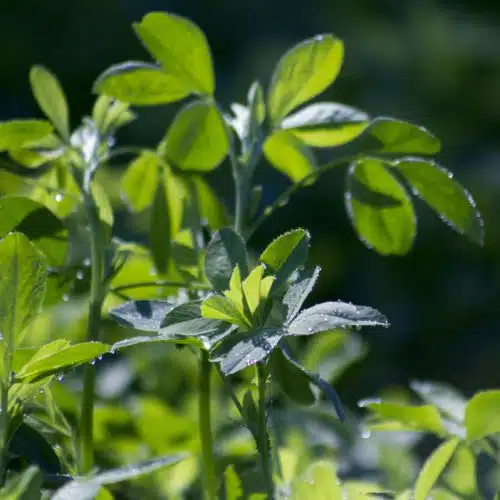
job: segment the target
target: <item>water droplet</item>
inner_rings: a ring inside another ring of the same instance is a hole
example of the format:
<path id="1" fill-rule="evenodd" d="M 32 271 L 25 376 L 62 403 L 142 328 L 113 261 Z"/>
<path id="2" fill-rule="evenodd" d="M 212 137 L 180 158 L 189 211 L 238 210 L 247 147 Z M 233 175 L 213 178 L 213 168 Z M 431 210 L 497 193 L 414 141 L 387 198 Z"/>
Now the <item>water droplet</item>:
<path id="1" fill-rule="evenodd" d="M 54 198 L 57 203 L 60 203 L 63 199 L 64 198 L 62 194 L 61 193 L 57 193 Z"/>
<path id="2" fill-rule="evenodd" d="M 39 391 L 40 394 L 44 394 L 44 390 L 42 387 Z"/>
<path id="3" fill-rule="evenodd" d="M 365 430 L 362 431 L 361 436 L 363 439 L 367 439 L 371 437 L 371 431 L 365 429 Z"/>
<path id="4" fill-rule="evenodd" d="M 64 375 L 62 374 L 58 374 L 56 377 L 58 381 L 62 382 L 64 379 Z"/>
<path id="5" fill-rule="evenodd" d="M 312 332 L 312 327 L 308 327 L 307 331 L 308 329 L 308 332 Z"/>
<path id="6" fill-rule="evenodd" d="M 101 356 L 98 356 L 97 360 L 101 361 L 103 359 L 103 355 L 99 355 Z"/>
<path id="7" fill-rule="evenodd" d="M 69 302 L 70 298 L 68 294 L 64 294 L 62 298 L 63 302 Z"/>
<path id="8" fill-rule="evenodd" d="M 95 365 L 96 363 L 96 359 L 94 359 L 90 361 L 90 363 L 91 365 Z"/>
<path id="9" fill-rule="evenodd" d="M 86 267 L 90 267 L 91 265 L 91 259 L 87 257 L 83 261 L 83 265 Z"/>
<path id="10" fill-rule="evenodd" d="M 79 280 L 83 280 L 84 278 L 84 272 L 80 270 L 76 273 L 76 279 Z"/>

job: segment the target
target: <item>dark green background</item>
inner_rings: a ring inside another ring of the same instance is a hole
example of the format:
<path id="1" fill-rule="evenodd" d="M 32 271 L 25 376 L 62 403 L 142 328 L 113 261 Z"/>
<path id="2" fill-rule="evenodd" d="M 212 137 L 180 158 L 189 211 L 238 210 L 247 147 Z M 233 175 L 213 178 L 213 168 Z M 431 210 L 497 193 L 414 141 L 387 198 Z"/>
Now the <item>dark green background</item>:
<path id="1" fill-rule="evenodd" d="M 315 300 L 343 299 L 373 305 L 385 313 L 393 323 L 391 329 L 364 332 L 371 348 L 368 357 L 342 377 L 341 396 L 349 402 L 379 392 L 383 387 L 405 385 L 412 378 L 447 380 L 469 393 L 477 389 L 500 385 L 500 347 L 498 301 L 500 285 L 497 218 L 500 208 L 497 186 L 500 182 L 500 3 L 481 1 L 442 2 L 427 0 L 400 1 L 256 0 L 248 2 L 192 0 L 162 1 L 89 0 L 69 2 L 65 0 L 0 1 L 0 120 L 39 115 L 29 90 L 28 73 L 31 64 L 42 63 L 57 73 L 67 92 L 72 109 L 73 127 L 90 108 L 93 99 L 89 92 L 94 78 L 108 65 L 128 59 L 147 59 L 130 26 L 151 10 L 168 10 L 191 18 L 205 31 L 212 47 L 217 75 L 217 96 L 226 109 L 233 100 L 242 101 L 252 79 L 259 78 L 265 85 L 279 56 L 292 45 L 314 34 L 331 31 L 343 40 L 347 51 L 343 72 L 326 97 L 364 109 L 372 115 L 390 115 L 423 124 L 439 136 L 445 146 L 439 158 L 470 190 L 484 216 L 486 227 L 485 248 L 476 247 L 444 226 L 425 205 L 417 202 L 419 232 L 414 249 L 405 257 L 380 257 L 359 243 L 346 217 L 343 200 L 344 170 L 335 171 L 301 194 L 263 226 L 252 242 L 258 249 L 279 232 L 302 224 L 312 232 L 312 261 L 324 268 Z M 146 145 L 158 142 L 176 106 L 159 109 L 140 110 L 141 120 L 120 134 L 119 142 Z M 266 169 L 263 174 L 266 203 L 274 199 L 288 181 Z M 216 178 L 229 178 L 226 164 Z M 224 192 L 230 184 L 218 183 Z"/>

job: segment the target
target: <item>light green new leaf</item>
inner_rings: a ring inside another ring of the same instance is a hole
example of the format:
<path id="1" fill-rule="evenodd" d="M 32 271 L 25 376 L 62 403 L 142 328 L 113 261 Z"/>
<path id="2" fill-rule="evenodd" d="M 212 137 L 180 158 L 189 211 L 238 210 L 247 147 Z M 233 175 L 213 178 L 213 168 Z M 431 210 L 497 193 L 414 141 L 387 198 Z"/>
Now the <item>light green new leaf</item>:
<path id="1" fill-rule="evenodd" d="M 141 22 L 133 25 L 137 34 L 153 57 L 159 62 L 165 72 L 178 80 L 179 84 L 183 84 L 187 92 L 212 95 L 215 88 L 211 55 L 207 41 L 203 33 L 196 24 L 183 17 L 163 12 L 154 12 L 146 15 Z"/>
<path id="2" fill-rule="evenodd" d="M 37 315 L 40 309 L 45 292 L 47 275 L 47 269 L 45 258 L 23 234 L 17 233 L 11 233 L 0 242 L 0 335 L 4 340 L 8 349 L 12 351 L 21 343 L 24 331 Z"/>
<path id="3" fill-rule="evenodd" d="M 119 128 L 127 124 L 135 119 L 135 115 L 129 109 L 129 105 L 123 102 L 117 101 L 105 95 L 100 95 L 96 100 L 92 112 L 92 118 L 97 128 L 104 134 L 106 134 Z"/>
<path id="4" fill-rule="evenodd" d="M 304 477 L 297 481 L 293 486 L 292 500 L 314 499 L 315 500 L 341 500 L 345 498 L 340 482 L 337 477 L 335 466 L 331 462 L 323 461 L 317 461 L 310 465 L 306 471 Z"/>
<path id="5" fill-rule="evenodd" d="M 266 265 L 269 274 L 272 274 L 276 276 L 272 289 L 273 293 L 279 291 L 293 272 L 306 263 L 308 255 L 310 239 L 310 235 L 306 230 L 300 229 L 296 229 L 283 234 L 271 242 L 260 256 L 259 261 Z"/>
<path id="6" fill-rule="evenodd" d="M 290 335 L 310 335 L 331 330 L 338 328 L 360 328 L 364 326 L 378 326 L 389 327 L 388 319 L 376 309 L 366 306 L 358 306 L 353 304 L 341 302 L 325 302 L 313 306 L 302 311 L 288 326 L 287 330 Z"/>
<path id="7" fill-rule="evenodd" d="M 108 194 L 105 188 L 101 182 L 94 180 L 91 186 L 91 190 L 93 198 L 98 210 L 99 219 L 107 226 L 112 227 L 114 220 L 114 215 L 110 199 Z"/>
<path id="8" fill-rule="evenodd" d="M 225 494 L 226 492 L 225 500 L 240 500 L 243 495 L 243 489 L 242 485 L 241 480 L 238 475 L 235 471 L 233 466 L 231 465 L 226 468 L 224 472 L 225 480 Z"/>
<path id="9" fill-rule="evenodd" d="M 57 78 L 46 68 L 42 66 L 33 66 L 30 72 L 30 82 L 34 96 L 41 109 L 54 125 L 55 128 L 64 139 L 68 140 L 70 135 L 69 116 L 67 101 L 61 86 Z"/>
<path id="10" fill-rule="evenodd" d="M 314 172 L 316 168 L 316 161 L 313 153 L 310 148 L 295 136 L 291 131 L 283 130 L 277 130 L 264 142 L 263 151 L 267 159 L 274 168 L 286 175 L 294 182 L 298 182 Z"/>
<path id="11" fill-rule="evenodd" d="M 366 128 L 368 124 L 368 115 L 361 111 L 339 103 L 322 102 L 309 105 L 284 119 L 281 126 L 284 129 L 290 130 L 293 134 L 307 145 L 317 147 L 330 147 L 339 146 L 351 141 L 360 135 Z"/>
<path id="12" fill-rule="evenodd" d="M 419 196 L 438 213 L 441 219 L 447 223 L 454 229 L 477 243 L 483 244 L 484 230 L 482 218 L 470 193 L 459 183 L 454 179 L 452 173 L 430 161 L 415 159 L 404 159 L 393 164 L 399 170 L 411 185 L 415 194 Z"/>
<path id="13" fill-rule="evenodd" d="M 12 120 L 5 122 L 0 122 L 0 151 L 15 150 L 20 148 L 27 147 L 43 139 L 51 134 L 53 129 L 49 122 L 42 120 Z"/>
<path id="14" fill-rule="evenodd" d="M 250 325 L 248 321 L 243 314 L 243 312 L 231 301 L 227 298 L 219 295 L 212 295 L 203 302 L 201 306 L 201 313 L 204 318 L 208 318 L 215 319 L 238 325 L 244 327 L 249 327 Z"/>
<path id="15" fill-rule="evenodd" d="M 194 171 L 209 171 L 215 169 L 223 160 L 229 151 L 229 144 L 223 119 L 214 105 L 201 101 L 195 101 L 183 107 L 175 117 L 173 122 L 167 133 L 165 141 L 165 151 L 167 160 L 180 169 Z"/>
<path id="16" fill-rule="evenodd" d="M 492 435 L 500 433 L 500 390 L 489 390 L 480 392 L 470 399 L 467 405 L 465 415 L 465 424 L 468 440 L 473 441 Z"/>
<path id="17" fill-rule="evenodd" d="M 86 342 L 74 345 L 69 345 L 55 352 L 42 356 L 36 356 L 25 365 L 21 369 L 16 375 L 16 381 L 28 381 L 33 382 L 70 369 L 74 367 L 94 360 L 105 353 L 109 351 L 109 347 L 103 343 L 97 342 Z"/>
<path id="18" fill-rule="evenodd" d="M 214 234 L 206 249 L 204 267 L 206 276 L 216 291 L 223 291 L 229 288 L 229 283 L 235 267 L 238 266 L 241 277 L 245 278 L 248 274 L 248 259 L 246 247 L 244 242 L 240 235 L 230 228 L 224 228 Z"/>
<path id="19" fill-rule="evenodd" d="M 382 422 L 400 422 L 407 430 L 426 431 L 441 435 L 444 431 L 443 423 L 439 412 L 436 407 L 429 405 L 412 406 L 396 403 L 367 400 L 359 402 L 359 406 L 367 409 L 372 413 L 371 417 Z"/>
<path id="20" fill-rule="evenodd" d="M 137 62 L 127 62 L 112 66 L 100 75 L 94 85 L 94 92 L 106 95 L 127 103 L 138 106 L 145 105 L 160 105 L 181 100 L 189 94 L 189 88 L 175 74 L 164 72 L 162 68 L 152 64 Z"/>
<path id="21" fill-rule="evenodd" d="M 419 474 L 416 482 L 414 494 L 414 500 L 425 500 L 450 460 L 456 449 L 459 443 L 458 439 L 454 438 L 445 442 L 436 449 L 426 461 Z"/>
<path id="22" fill-rule="evenodd" d="M 272 77 L 268 98 L 269 113 L 273 124 L 280 122 L 291 110 L 322 92 L 334 81 L 340 71 L 343 59 L 343 45 L 341 41 L 330 34 L 316 36 L 301 43 L 289 50 L 279 61 Z"/>
<path id="23" fill-rule="evenodd" d="M 200 215 L 206 222 L 212 231 L 215 231 L 220 229 L 228 224 L 228 216 L 222 202 L 214 192 L 209 184 L 204 180 L 202 176 L 193 176 L 192 181 L 194 185 L 198 199 Z"/>
<path id="24" fill-rule="evenodd" d="M 94 499 L 101 486 L 118 483 L 138 477 L 152 472 L 164 467 L 170 466 L 178 463 L 186 458 L 187 454 L 175 454 L 157 458 L 152 460 L 140 463 L 132 464 L 117 469 L 109 470 L 88 478 L 82 477 L 76 479 L 68 483 L 54 493 L 52 500 L 90 500 Z"/>
<path id="25" fill-rule="evenodd" d="M 211 361 L 219 362 L 222 372 L 226 375 L 231 375 L 256 363 L 266 358 L 278 344 L 283 337 L 284 332 L 279 328 L 270 327 L 256 330 L 233 334 L 224 339 L 211 351 L 210 356 Z"/>
<path id="26" fill-rule="evenodd" d="M 149 235 L 150 249 L 157 272 L 164 275 L 167 271 L 172 249 L 171 236 L 171 225 L 170 212 L 167 201 L 166 194 L 166 187 L 164 183 L 160 182 L 156 186 L 154 199 L 151 211 L 150 220 Z"/>
<path id="27" fill-rule="evenodd" d="M 370 147 L 370 152 L 385 153 L 426 154 L 434 154 L 440 151 L 440 140 L 423 127 L 415 125 L 411 123 L 389 118 L 378 118 L 373 121 L 366 130 L 367 134 L 375 138 L 379 144 L 374 147 Z"/>
<path id="28" fill-rule="evenodd" d="M 149 207 L 153 201 L 158 183 L 159 179 L 159 162 L 157 156 L 153 153 L 145 150 L 141 155 L 134 160 L 128 167 L 122 179 L 121 187 L 122 189 L 122 195 L 130 209 L 136 212 L 142 211 Z"/>
<path id="29" fill-rule="evenodd" d="M 365 158 L 352 164 L 348 173 L 347 188 L 345 199 L 348 214 L 360 239 L 369 247 L 384 255 L 394 254 L 403 255 L 410 250 L 416 235 L 416 221 L 412 204 L 405 190 L 385 167 L 385 162 L 372 158 Z"/>
<path id="30" fill-rule="evenodd" d="M 40 498 L 40 494 L 42 487 L 42 475 L 37 466 L 30 466 L 22 472 L 9 477 L 2 488 L 0 488 L 0 497 L 3 500 L 36 500 Z"/>

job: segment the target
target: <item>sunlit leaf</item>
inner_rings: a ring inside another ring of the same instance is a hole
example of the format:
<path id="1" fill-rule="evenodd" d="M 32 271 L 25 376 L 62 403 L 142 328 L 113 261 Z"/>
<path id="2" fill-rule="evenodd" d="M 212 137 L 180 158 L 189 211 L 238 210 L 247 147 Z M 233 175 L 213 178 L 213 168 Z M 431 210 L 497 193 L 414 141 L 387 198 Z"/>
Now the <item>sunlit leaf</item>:
<path id="1" fill-rule="evenodd" d="M 229 282 L 234 269 L 237 265 L 240 271 L 240 275 L 244 278 L 248 275 L 248 258 L 245 244 L 241 236 L 230 228 L 224 228 L 214 234 L 206 249 L 204 266 L 206 276 L 215 289 L 221 291 L 225 290 L 229 288 Z"/>
<path id="2" fill-rule="evenodd" d="M 318 500 L 341 500 L 345 498 L 340 482 L 337 477 L 335 468 L 333 463 L 325 461 L 317 461 L 310 465 L 306 471 L 303 478 L 296 481 L 293 486 L 292 500 L 300 500 L 308 498 Z"/>
<path id="3" fill-rule="evenodd" d="M 226 375 L 231 375 L 260 361 L 266 358 L 277 345 L 282 338 L 284 333 L 280 328 L 269 327 L 257 330 L 232 334 L 226 339 L 220 342 L 210 353 L 211 360 L 215 362 L 219 362 L 222 372 Z"/>
<path id="4" fill-rule="evenodd" d="M 468 448 L 460 445 L 457 449 L 452 458 L 445 475 L 446 484 L 456 492 L 460 494 L 464 497 L 470 497 L 479 496 L 477 487 L 478 481 L 477 460 L 475 454 Z"/>
<path id="5" fill-rule="evenodd" d="M 277 130 L 265 142 L 263 148 L 264 153 L 267 159 L 274 168 L 286 175 L 294 182 L 298 182 L 314 172 L 316 167 L 316 161 L 313 153 L 307 145 L 296 137 L 292 132 L 285 130 Z"/>
<path id="6" fill-rule="evenodd" d="M 228 224 L 228 216 L 224 207 L 221 201 L 214 192 L 209 184 L 200 176 L 194 176 L 192 179 L 197 193 L 200 215 L 206 222 L 212 231 L 215 231 L 220 229 Z"/>
<path id="7" fill-rule="evenodd" d="M 114 216 L 112 206 L 109 197 L 103 184 L 99 182 L 95 181 L 92 184 L 91 189 L 94 200 L 98 210 L 98 214 L 101 221 L 107 226 L 112 227 L 114 220 Z"/>
<path id="8" fill-rule="evenodd" d="M 500 390 L 489 390 L 480 392 L 470 399 L 466 407 L 465 416 L 465 424 L 468 440 L 477 440 L 495 434 L 500 433 Z"/>
<path id="9" fill-rule="evenodd" d="M 122 192 L 127 204 L 133 211 L 138 212 L 144 210 L 152 204 L 155 196 L 156 189 L 159 179 L 159 168 L 158 159 L 155 154 L 145 151 L 129 165 L 122 179 Z"/>
<path id="10" fill-rule="evenodd" d="M 45 258 L 23 234 L 17 233 L 11 233 L 0 241 L 0 331 L 7 347 L 12 350 L 21 343 L 25 329 L 34 319 L 39 312 L 45 292 L 47 271 Z"/>
<path id="11" fill-rule="evenodd" d="M 215 319 L 239 325 L 245 327 L 250 325 L 240 309 L 239 310 L 232 301 L 225 297 L 218 295 L 211 295 L 202 303 L 201 310 L 202 316 L 205 318 Z"/>
<path id="12" fill-rule="evenodd" d="M 233 466 L 231 465 L 226 468 L 224 472 L 225 480 L 225 494 L 226 492 L 225 500 L 240 500 L 243 495 L 243 490 L 241 480 L 238 475 L 235 471 Z"/>
<path id="13" fill-rule="evenodd" d="M 287 290 L 284 296 L 282 305 L 284 320 L 289 323 L 298 313 L 307 297 L 311 292 L 316 282 L 320 272 L 320 268 L 316 267 L 313 271 L 306 271 L 301 273 L 299 277 Z"/>
<path id="14" fill-rule="evenodd" d="M 177 80 L 176 88 L 183 84 L 187 92 L 206 94 L 213 94 L 215 87 L 211 56 L 209 46 L 203 33 L 196 24 L 183 17 L 163 12 L 153 12 L 146 15 L 141 22 L 133 25 L 137 34 L 154 58 L 158 60 L 164 71 Z"/>
<path id="15" fill-rule="evenodd" d="M 391 254 L 402 255 L 408 252 L 412 245 L 416 234 L 416 221 L 412 204 L 406 192 L 399 182 L 389 173 L 383 161 L 371 158 L 366 158 L 352 164 L 349 170 L 346 194 L 345 198 L 348 214 L 360 239 L 369 247 L 384 255 Z"/>
<path id="16" fill-rule="evenodd" d="M 190 91 L 188 86 L 174 74 L 169 72 L 164 72 L 162 68 L 152 64 L 131 61 L 112 66 L 100 75 L 94 85 L 94 91 L 134 105 L 158 105 L 177 101 L 187 96 Z"/>
<path id="17" fill-rule="evenodd" d="M 416 482 L 414 494 L 414 500 L 425 500 L 436 482 L 441 475 L 444 469 L 450 460 L 456 449 L 459 443 L 458 439 L 453 438 L 447 441 L 438 447 L 426 461 L 419 474 Z"/>
<path id="18" fill-rule="evenodd" d="M 353 304 L 341 302 L 326 302 L 312 306 L 304 310 L 288 325 L 287 330 L 290 335 L 310 335 L 339 328 L 360 328 L 366 326 L 379 326 L 388 327 L 389 323 L 384 315 L 375 309 L 367 306 L 358 306 Z"/>
<path id="19" fill-rule="evenodd" d="M 400 171 L 413 188 L 414 193 L 420 197 L 436 211 L 440 218 L 454 229 L 479 244 L 483 244 L 484 232 L 483 221 L 469 192 L 459 183 L 454 179 L 452 173 L 432 162 L 416 159 L 405 159 L 394 163 L 395 167 Z"/>
<path id="20" fill-rule="evenodd" d="M 229 144 L 223 120 L 215 106 L 207 102 L 198 100 L 190 103 L 182 108 L 176 116 L 166 136 L 165 143 L 165 153 L 168 161 L 182 170 L 197 171 L 210 171 L 217 167 L 228 153 Z"/>
<path id="21" fill-rule="evenodd" d="M 158 332 L 168 312 L 172 310 L 174 306 L 172 303 L 165 300 L 138 300 L 136 301 L 127 302 L 110 311 L 111 317 L 121 325 L 126 327 L 130 327 L 138 330 L 152 332 Z"/>
<path id="22" fill-rule="evenodd" d="M 301 43 L 292 48 L 280 59 L 273 74 L 270 86 L 268 100 L 269 113 L 273 123 L 277 123 L 285 117 L 291 110 L 314 97 L 326 89 L 335 79 L 340 71 L 343 59 L 343 46 L 342 42 L 330 34 L 316 36 Z"/>
<path id="23" fill-rule="evenodd" d="M 68 140 L 70 135 L 69 117 L 69 113 L 65 95 L 57 78 L 46 68 L 42 66 L 33 66 L 30 72 L 30 82 L 34 96 L 41 109 L 54 125 L 55 128 L 64 139 Z"/>
<path id="24" fill-rule="evenodd" d="M 36 466 L 30 466 L 23 471 L 8 478 L 8 479 L 0 490 L 0 497 L 4 500 L 39 500 L 42 486 L 42 475 Z"/>
<path id="25" fill-rule="evenodd" d="M 48 136 L 52 131 L 52 127 L 47 121 L 39 120 L 14 120 L 6 122 L 0 122 L 0 151 L 13 150 L 28 146 Z"/>
<path id="26" fill-rule="evenodd" d="M 415 125 L 411 123 L 389 118 L 378 118 L 373 121 L 366 130 L 366 133 L 377 140 L 378 145 L 370 145 L 369 152 L 392 153 L 423 154 L 434 154 L 440 151 L 440 142 L 436 137 L 423 127 Z"/>
<path id="27" fill-rule="evenodd" d="M 366 128 L 368 124 L 368 115 L 361 111 L 339 103 L 322 102 L 309 105 L 284 119 L 281 125 L 282 129 L 287 129 L 303 142 L 309 146 L 320 147 L 330 147 L 339 146 L 351 141 L 360 135 Z"/>

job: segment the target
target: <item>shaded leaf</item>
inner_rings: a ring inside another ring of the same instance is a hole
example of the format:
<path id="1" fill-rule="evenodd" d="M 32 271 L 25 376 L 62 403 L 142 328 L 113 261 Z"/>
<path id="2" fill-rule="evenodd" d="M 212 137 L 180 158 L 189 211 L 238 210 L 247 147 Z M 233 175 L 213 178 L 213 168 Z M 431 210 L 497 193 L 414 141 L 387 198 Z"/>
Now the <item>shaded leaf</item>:
<path id="1" fill-rule="evenodd" d="M 316 267 L 313 271 L 307 271 L 300 273 L 299 277 L 287 290 L 284 296 L 282 304 L 283 314 L 286 323 L 288 323 L 297 315 L 308 296 L 311 292 L 316 282 L 320 272 L 320 268 Z"/>
<path id="2" fill-rule="evenodd" d="M 14 120 L 6 122 L 0 122 L 0 151 L 13 150 L 28 146 L 48 136 L 52 131 L 52 127 L 47 121 L 39 120 Z"/>
<path id="3" fill-rule="evenodd" d="M 163 182 L 157 184 L 150 217 L 149 237 L 150 249 L 155 266 L 159 274 L 166 274 L 171 253 L 171 222 L 169 209 L 166 196 L 166 188 Z"/>
<path id="4" fill-rule="evenodd" d="M 167 314 L 174 308 L 173 304 L 165 300 L 139 300 L 127 302 L 115 308 L 110 311 L 110 316 L 121 325 L 143 331 L 158 332 Z"/>
<path id="5" fill-rule="evenodd" d="M 412 245 L 416 234 L 416 221 L 412 204 L 405 190 L 399 183 L 387 170 L 383 161 L 371 158 L 366 158 L 352 164 L 349 170 L 345 200 L 348 214 L 360 239 L 369 247 L 384 255 L 391 254 L 403 255 L 408 252 Z"/>
<path id="6" fill-rule="evenodd" d="M 22 472 L 14 475 L 8 479 L 2 488 L 0 488 L 0 497 L 4 500 L 38 500 L 41 498 L 42 480 L 42 476 L 39 469 L 34 466 L 30 466 Z"/>
<path id="7" fill-rule="evenodd" d="M 280 59 L 272 76 L 269 92 L 268 101 L 269 113 L 273 124 L 282 120 L 291 110 L 314 97 L 326 89 L 335 79 L 340 71 L 343 59 L 343 46 L 342 42 L 330 34 L 325 34 L 306 40 L 292 48 Z"/>
<path id="8" fill-rule="evenodd" d="M 34 319 L 40 311 L 46 287 L 47 269 L 44 257 L 24 235 L 19 233 L 11 233 L 0 241 L 0 292 L 0 331 L 8 349 L 12 352 L 22 342 L 24 330 Z"/>
<path id="9" fill-rule="evenodd" d="M 437 212 L 441 219 L 458 232 L 466 236 L 477 243 L 482 244 L 484 236 L 484 228 L 482 219 L 470 194 L 463 186 L 454 179 L 452 173 L 433 162 L 415 159 L 406 159 L 393 163 L 411 185 L 415 193 Z"/>
<path id="10" fill-rule="evenodd" d="M 169 72 L 165 72 L 156 65 L 140 62 L 131 61 L 111 66 L 99 76 L 94 85 L 94 91 L 134 105 L 155 105 L 164 104 L 181 100 L 190 93 L 189 87 L 176 75 Z"/>
<path id="11" fill-rule="evenodd" d="M 458 439 L 454 438 L 445 442 L 436 449 L 426 461 L 417 478 L 414 494 L 414 500 L 425 500 L 430 492 L 454 453 L 459 443 Z"/>
<path id="12" fill-rule="evenodd" d="M 65 95 L 57 78 L 46 68 L 42 66 L 33 66 L 30 72 L 30 82 L 34 96 L 41 109 L 54 125 L 55 128 L 64 139 L 68 140 L 70 135 L 69 117 L 69 113 Z"/>
<path id="13" fill-rule="evenodd" d="M 165 141 L 165 152 L 167 160 L 182 170 L 197 171 L 210 171 L 217 167 L 227 155 L 229 148 L 229 144 L 223 120 L 215 106 L 207 102 L 198 100 L 190 103 L 182 108 L 175 117 L 173 122 L 167 133 Z"/>
<path id="14" fill-rule="evenodd" d="M 284 119 L 281 125 L 282 128 L 290 130 L 296 137 L 309 146 L 320 147 L 331 147 L 343 145 L 351 141 L 360 135 L 366 128 L 368 124 L 368 115 L 361 111 L 339 103 L 322 102 L 309 105 Z"/>
<path id="15" fill-rule="evenodd" d="M 206 220 L 206 222 L 212 231 L 215 231 L 220 229 L 228 224 L 228 216 L 222 203 L 214 192 L 209 184 L 200 176 L 193 176 L 192 181 L 193 181 L 198 199 L 199 210 L 201 218 Z"/>
<path id="16" fill-rule="evenodd" d="M 223 228 L 214 234 L 206 249 L 204 267 L 206 276 L 216 291 L 222 291 L 228 289 L 231 276 L 236 266 L 238 266 L 241 275 L 244 279 L 248 274 L 248 259 L 246 247 L 244 242 L 240 235 L 230 228 Z"/>
<path id="17" fill-rule="evenodd" d="M 288 130 L 279 130 L 274 132 L 265 142 L 263 148 L 264 153 L 267 159 L 274 168 L 286 175 L 294 182 L 298 182 L 314 172 L 317 167 L 315 157 L 309 147 Z"/>
<path id="18" fill-rule="evenodd" d="M 495 434 L 500 433 L 500 390 L 489 390 L 480 392 L 470 399 L 466 406 L 465 417 L 465 425 L 467 433 L 467 439 L 473 441 Z"/>
<path id="19" fill-rule="evenodd" d="M 204 35 L 197 25 L 183 17 L 163 12 L 153 12 L 146 15 L 141 22 L 133 25 L 137 34 L 154 58 L 158 60 L 164 71 L 177 80 L 176 88 L 183 84 L 187 92 L 206 94 L 213 94 L 215 87 L 211 56 L 209 47 Z"/>
<path id="20" fill-rule="evenodd" d="M 153 202 L 159 179 L 159 168 L 158 159 L 155 154 L 145 151 L 129 165 L 122 179 L 121 187 L 123 196 L 125 199 L 129 208 L 136 212 L 139 212 L 149 207 Z"/>

